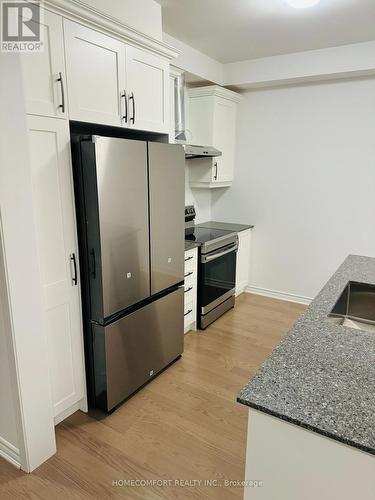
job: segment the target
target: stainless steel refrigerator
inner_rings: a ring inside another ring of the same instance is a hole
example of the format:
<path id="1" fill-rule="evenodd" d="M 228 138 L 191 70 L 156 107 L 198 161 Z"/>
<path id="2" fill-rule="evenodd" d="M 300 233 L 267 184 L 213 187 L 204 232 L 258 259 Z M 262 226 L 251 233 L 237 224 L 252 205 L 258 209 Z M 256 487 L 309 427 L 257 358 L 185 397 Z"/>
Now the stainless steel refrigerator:
<path id="1" fill-rule="evenodd" d="M 87 381 L 90 406 L 110 411 L 126 399 L 182 354 L 183 349 L 184 195 L 184 153 L 181 146 L 155 142 L 98 136 L 75 136 L 73 142 L 73 163 L 80 251 Z"/>

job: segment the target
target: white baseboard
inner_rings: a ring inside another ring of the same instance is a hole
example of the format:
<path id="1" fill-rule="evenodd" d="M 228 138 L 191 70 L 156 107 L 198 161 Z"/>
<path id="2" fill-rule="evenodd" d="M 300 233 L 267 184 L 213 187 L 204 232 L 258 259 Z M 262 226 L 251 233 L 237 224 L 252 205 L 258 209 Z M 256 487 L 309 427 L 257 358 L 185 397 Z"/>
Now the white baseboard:
<path id="1" fill-rule="evenodd" d="M 54 419 L 55 426 L 57 425 L 77 411 L 80 410 L 86 412 L 87 412 L 87 407 L 85 398 L 83 398 L 71 406 L 55 416 Z"/>
<path id="2" fill-rule="evenodd" d="M 289 293 L 272 290 L 254 286 L 246 286 L 245 292 L 277 299 L 297 303 L 307 305 L 309 305 L 313 299 L 309 297 L 301 296 Z"/>
<path id="3" fill-rule="evenodd" d="M 21 467 L 20 462 L 21 462 L 19 449 L 17 448 L 13 445 L 0 436 L 0 456 L 2 457 L 16 467 L 19 468 Z"/>

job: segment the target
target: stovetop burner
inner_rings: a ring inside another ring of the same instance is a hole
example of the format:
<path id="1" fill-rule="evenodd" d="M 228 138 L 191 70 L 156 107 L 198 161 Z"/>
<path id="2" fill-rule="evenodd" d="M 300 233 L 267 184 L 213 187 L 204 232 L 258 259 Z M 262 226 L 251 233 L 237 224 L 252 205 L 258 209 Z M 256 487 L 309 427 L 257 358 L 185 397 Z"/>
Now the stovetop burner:
<path id="1" fill-rule="evenodd" d="M 215 229 L 195 226 L 192 234 L 184 236 L 186 240 L 188 240 L 203 244 L 230 234 L 233 233 L 232 231 Z"/>
<path id="2" fill-rule="evenodd" d="M 185 209 L 185 240 L 194 241 L 201 245 L 201 253 L 207 253 L 221 247 L 229 245 L 237 241 L 238 238 L 236 233 L 232 231 L 212 228 L 202 227 L 195 225 L 194 220 L 196 215 L 194 206 L 187 206 Z"/>

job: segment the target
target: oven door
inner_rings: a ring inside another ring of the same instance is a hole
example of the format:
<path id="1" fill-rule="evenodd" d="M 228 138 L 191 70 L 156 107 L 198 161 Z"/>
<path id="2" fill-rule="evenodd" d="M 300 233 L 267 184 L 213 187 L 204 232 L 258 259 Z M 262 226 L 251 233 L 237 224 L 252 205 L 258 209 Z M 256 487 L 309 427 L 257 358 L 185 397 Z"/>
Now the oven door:
<path id="1" fill-rule="evenodd" d="M 236 262 L 236 254 L 238 247 L 238 241 L 234 243 L 226 246 L 209 253 L 201 255 L 200 264 L 200 281 L 199 292 L 200 314 L 206 314 L 226 300 L 234 294 L 235 290 Z"/>

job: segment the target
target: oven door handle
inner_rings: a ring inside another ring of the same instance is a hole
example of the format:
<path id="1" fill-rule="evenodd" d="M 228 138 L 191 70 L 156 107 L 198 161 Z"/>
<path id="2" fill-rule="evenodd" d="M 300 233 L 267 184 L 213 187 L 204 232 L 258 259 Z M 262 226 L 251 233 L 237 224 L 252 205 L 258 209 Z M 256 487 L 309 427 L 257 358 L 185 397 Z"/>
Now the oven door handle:
<path id="1" fill-rule="evenodd" d="M 203 263 L 207 263 L 223 256 L 234 251 L 237 251 L 238 247 L 238 243 L 236 242 L 235 244 L 223 251 L 218 252 L 213 254 L 203 255 L 201 257 L 201 262 Z"/>

